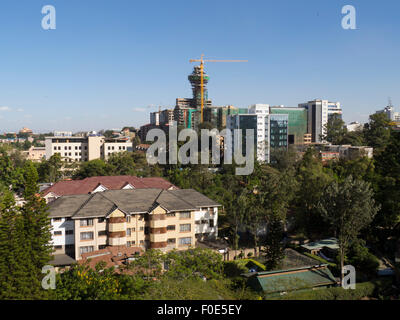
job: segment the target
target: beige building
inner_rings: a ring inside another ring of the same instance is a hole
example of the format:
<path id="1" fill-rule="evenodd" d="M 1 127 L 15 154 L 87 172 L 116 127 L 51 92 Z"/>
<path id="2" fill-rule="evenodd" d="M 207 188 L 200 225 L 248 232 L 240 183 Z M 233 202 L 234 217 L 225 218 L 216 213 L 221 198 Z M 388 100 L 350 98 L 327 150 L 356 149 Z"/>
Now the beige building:
<path id="1" fill-rule="evenodd" d="M 217 237 L 217 224 L 219 204 L 194 190 L 133 189 L 135 190 L 111 190 L 99 193 L 79 195 L 65 196 L 59 198 L 50 204 L 50 218 L 52 219 L 53 235 L 52 243 L 56 254 L 67 254 L 80 261 L 82 254 L 106 248 L 108 246 L 117 246 L 138 247 L 144 250 L 152 248 L 167 251 L 174 249 L 183 250 L 196 245 L 196 239 Z"/>
<path id="2" fill-rule="evenodd" d="M 76 136 L 62 136 L 46 137 L 45 143 L 46 159 L 48 159 L 58 152 L 62 158 L 68 162 L 73 162 L 77 161 L 81 162 L 86 161 L 90 161 L 96 159 L 108 159 L 111 154 L 133 150 L 133 145 L 129 138 L 115 139 L 110 139 L 97 135 L 90 135 L 86 137 Z"/>
<path id="3" fill-rule="evenodd" d="M 35 162 L 39 162 L 43 159 L 45 158 L 46 152 L 46 148 L 44 147 L 37 147 L 33 146 L 29 148 L 28 152 L 27 159 Z"/>

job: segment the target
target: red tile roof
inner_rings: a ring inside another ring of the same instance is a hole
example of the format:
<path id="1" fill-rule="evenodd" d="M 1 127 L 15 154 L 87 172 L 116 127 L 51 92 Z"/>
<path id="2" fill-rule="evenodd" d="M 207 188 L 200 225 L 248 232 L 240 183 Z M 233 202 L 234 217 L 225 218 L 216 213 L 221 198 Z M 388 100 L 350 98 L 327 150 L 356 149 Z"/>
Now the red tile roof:
<path id="1" fill-rule="evenodd" d="M 161 189 L 180 189 L 165 179 L 159 177 L 139 178 L 135 176 L 127 176 L 103 176 L 91 177 L 80 180 L 73 180 L 61 181 L 44 190 L 42 194 L 44 196 L 51 192 L 58 196 L 71 195 L 88 194 L 92 192 L 100 185 L 104 186 L 109 190 L 119 190 L 129 184 L 138 189 L 158 188 Z"/>

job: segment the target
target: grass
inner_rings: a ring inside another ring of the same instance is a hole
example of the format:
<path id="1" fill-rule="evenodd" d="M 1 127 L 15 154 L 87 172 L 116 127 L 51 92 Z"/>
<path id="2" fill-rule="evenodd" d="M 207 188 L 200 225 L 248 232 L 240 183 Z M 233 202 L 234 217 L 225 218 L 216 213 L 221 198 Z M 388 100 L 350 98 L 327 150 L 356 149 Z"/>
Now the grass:
<path id="1" fill-rule="evenodd" d="M 288 294 L 280 297 L 274 298 L 269 298 L 276 300 L 361 300 L 362 298 L 369 297 L 378 298 L 383 299 L 388 296 L 392 283 L 392 279 L 377 279 L 369 282 L 357 283 L 355 290 L 350 289 L 346 290 L 341 287 L 336 287 L 302 291 L 288 293 Z"/>

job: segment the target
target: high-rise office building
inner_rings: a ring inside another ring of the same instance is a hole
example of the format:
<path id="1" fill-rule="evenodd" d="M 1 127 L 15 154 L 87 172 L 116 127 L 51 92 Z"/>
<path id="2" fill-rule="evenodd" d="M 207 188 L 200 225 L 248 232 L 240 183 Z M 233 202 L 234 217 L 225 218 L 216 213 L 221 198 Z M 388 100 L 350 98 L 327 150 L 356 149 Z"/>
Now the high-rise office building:
<path id="1" fill-rule="evenodd" d="M 339 102 L 330 102 L 326 100 L 315 99 L 306 103 L 298 104 L 299 108 L 305 108 L 308 112 L 307 116 L 308 120 L 308 128 L 307 132 L 311 134 L 312 142 L 322 142 L 322 138 L 326 133 L 326 125 L 328 121 L 330 115 L 342 113 Z"/>
<path id="2" fill-rule="evenodd" d="M 270 115 L 279 114 L 288 114 L 288 144 L 295 144 L 297 145 L 304 144 L 304 139 L 307 132 L 307 108 L 301 108 L 278 106 L 270 106 Z"/>
<path id="3" fill-rule="evenodd" d="M 234 152 L 239 149 L 239 141 L 234 142 L 234 132 L 233 130 L 238 129 L 242 131 L 242 138 L 241 142 L 242 146 L 242 155 L 246 149 L 246 129 L 254 129 L 254 146 L 256 150 L 256 157 L 258 161 L 270 163 L 272 159 L 271 154 L 274 150 L 282 148 L 287 149 L 288 143 L 288 114 L 270 114 L 269 109 L 269 105 L 265 104 L 256 104 L 249 107 L 248 114 L 239 114 L 227 116 L 226 125 L 228 129 L 232 130 L 233 153 Z"/>

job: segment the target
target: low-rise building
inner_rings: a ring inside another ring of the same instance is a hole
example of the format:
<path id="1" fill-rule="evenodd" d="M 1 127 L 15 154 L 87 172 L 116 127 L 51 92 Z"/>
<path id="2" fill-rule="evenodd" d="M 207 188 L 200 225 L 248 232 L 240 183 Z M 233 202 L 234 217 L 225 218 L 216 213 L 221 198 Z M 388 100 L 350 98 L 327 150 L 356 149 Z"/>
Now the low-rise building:
<path id="1" fill-rule="evenodd" d="M 117 139 L 105 138 L 103 135 L 91 134 L 85 137 L 83 136 L 60 136 L 46 137 L 45 143 L 46 153 L 46 159 L 48 159 L 52 156 L 57 153 L 66 161 L 71 162 L 80 161 L 78 162 L 89 161 L 96 159 L 107 159 L 111 154 L 133 150 L 133 144 L 129 138 L 121 138 Z"/>
<path id="2" fill-rule="evenodd" d="M 112 190 L 90 194 L 63 196 L 50 203 L 49 208 L 52 227 L 52 244 L 55 250 L 55 254 L 66 254 L 80 261 L 83 254 L 103 249 L 109 246 L 117 246 L 138 247 L 144 250 L 152 248 L 168 251 L 175 249 L 182 250 L 196 245 L 196 239 L 214 238 L 218 236 L 217 228 L 219 204 L 198 192 L 191 189 L 182 190 L 146 189 L 136 189 L 132 190 Z"/>
<path id="3" fill-rule="evenodd" d="M 28 151 L 27 159 L 32 161 L 35 162 L 39 162 L 43 159 L 45 158 L 46 150 L 46 148 L 44 147 L 39 147 L 31 146 Z"/>

